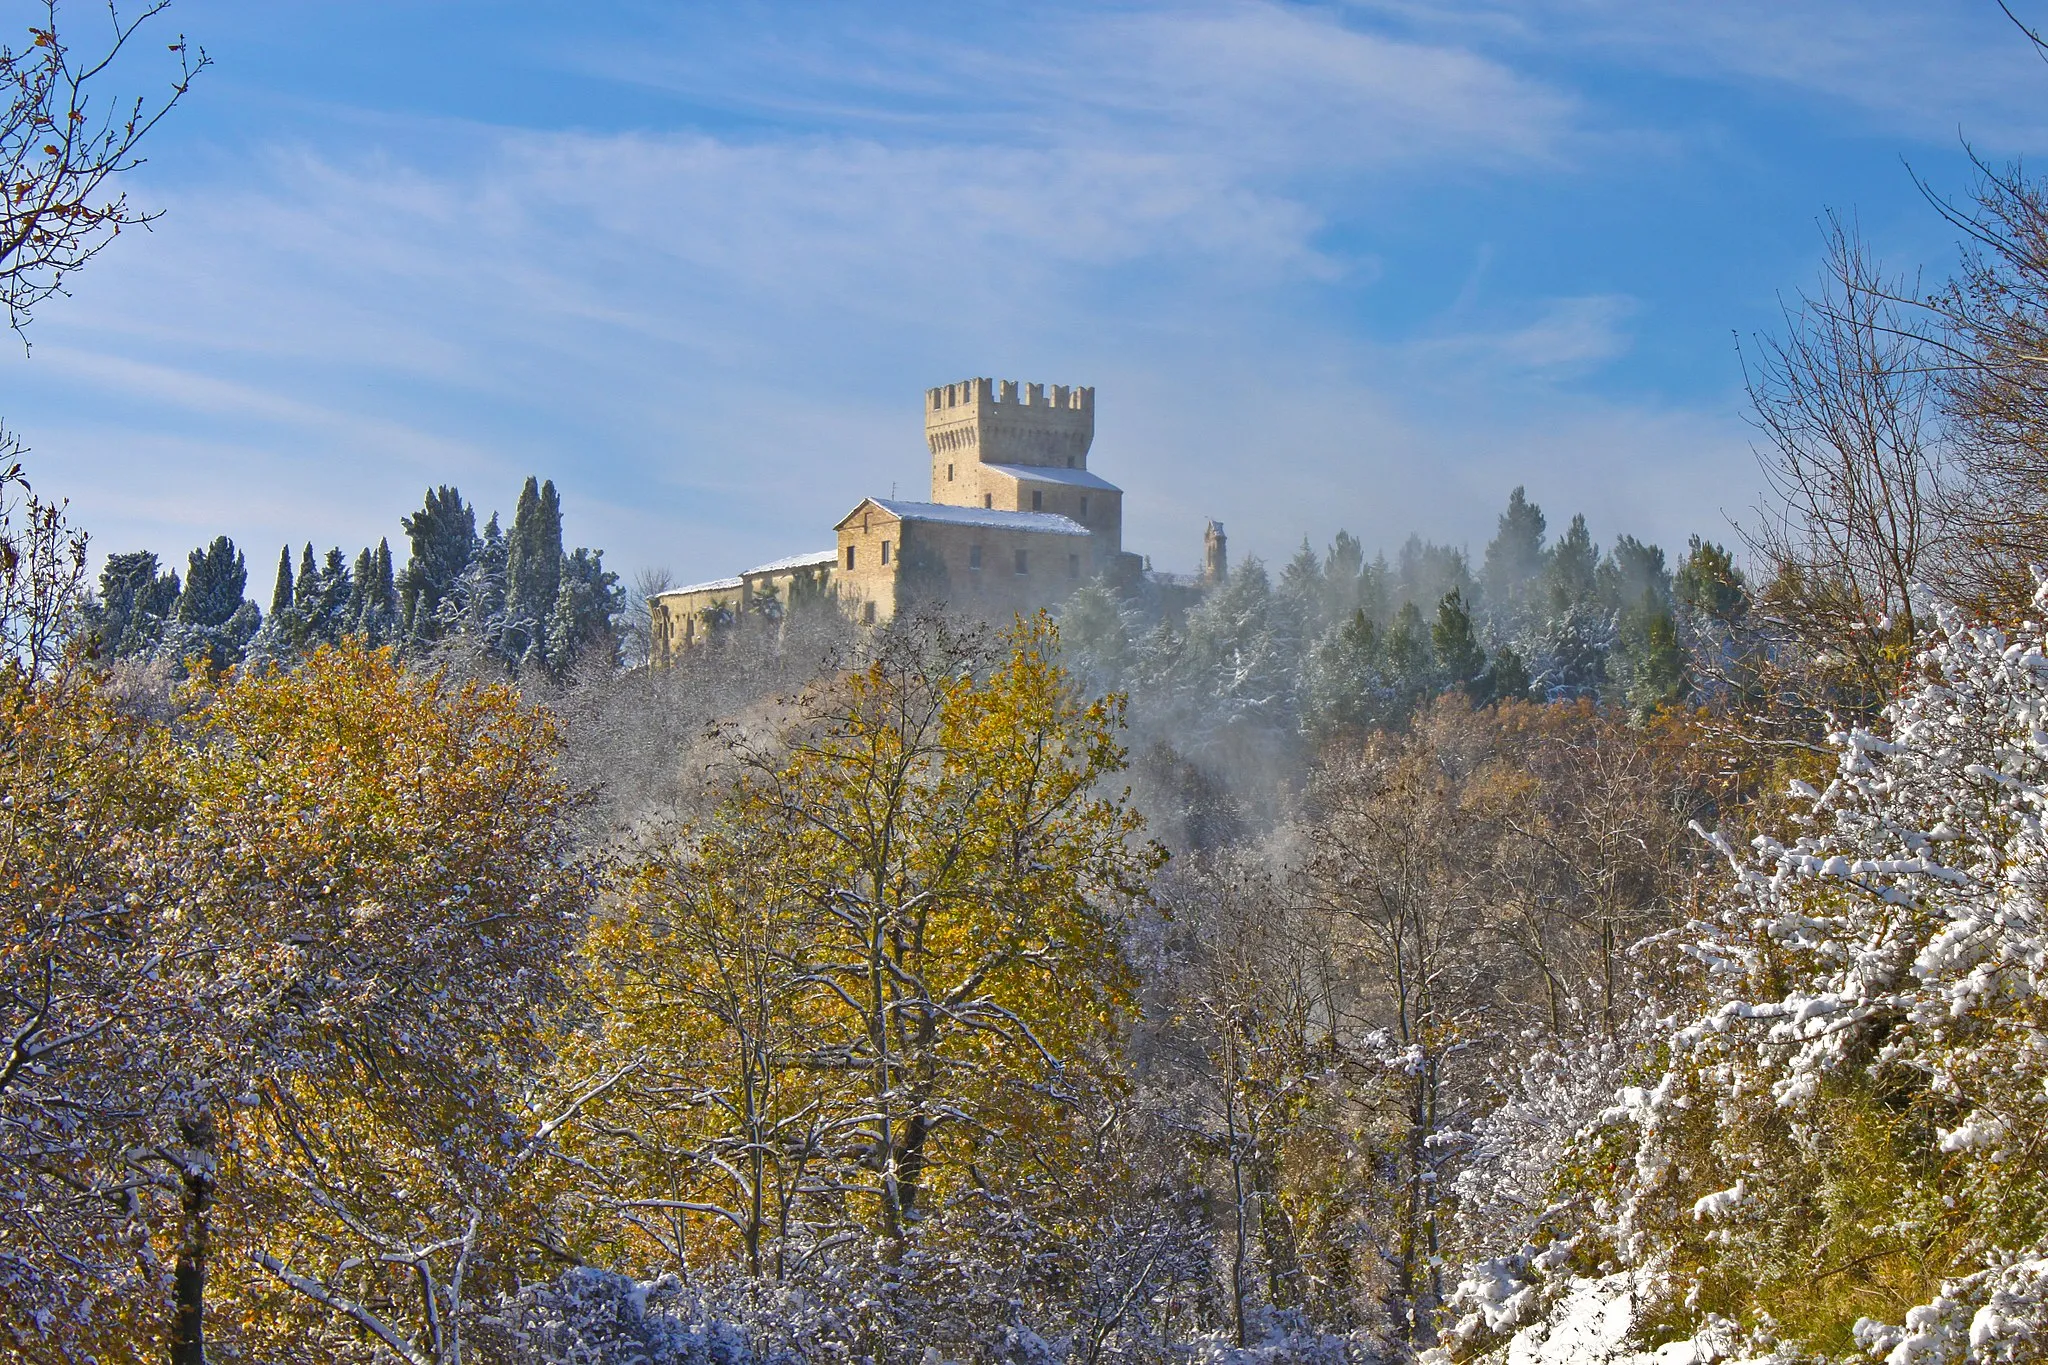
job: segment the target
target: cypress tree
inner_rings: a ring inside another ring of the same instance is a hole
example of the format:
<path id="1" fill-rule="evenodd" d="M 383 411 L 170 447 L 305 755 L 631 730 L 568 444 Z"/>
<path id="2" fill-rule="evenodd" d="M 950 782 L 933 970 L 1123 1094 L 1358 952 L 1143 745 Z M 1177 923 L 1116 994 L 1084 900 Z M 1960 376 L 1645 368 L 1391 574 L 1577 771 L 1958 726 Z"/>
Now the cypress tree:
<path id="1" fill-rule="evenodd" d="M 370 593 L 374 585 L 374 571 L 372 553 L 368 548 L 361 549 L 356 559 L 349 593 L 344 611 L 345 628 L 348 633 L 367 634 L 373 627 Z"/>
<path id="2" fill-rule="evenodd" d="M 542 485 L 533 477 L 528 478 L 521 492 L 507 544 L 506 590 L 508 611 L 516 620 L 544 625 L 549 620 L 560 585 L 563 554 L 561 518 L 558 496 L 551 480 Z"/>
<path id="3" fill-rule="evenodd" d="M 410 541 L 411 556 L 398 582 L 400 620 L 406 638 L 426 642 L 437 634 L 436 622 L 443 600 L 455 591 L 471 564 L 478 542 L 474 512 L 455 487 L 445 485 L 428 491 L 421 511 L 403 519 L 402 526 Z"/>
<path id="4" fill-rule="evenodd" d="M 273 618 L 290 609 L 293 603 L 294 584 L 290 551 L 287 544 L 281 552 L 274 588 L 270 613 Z"/>

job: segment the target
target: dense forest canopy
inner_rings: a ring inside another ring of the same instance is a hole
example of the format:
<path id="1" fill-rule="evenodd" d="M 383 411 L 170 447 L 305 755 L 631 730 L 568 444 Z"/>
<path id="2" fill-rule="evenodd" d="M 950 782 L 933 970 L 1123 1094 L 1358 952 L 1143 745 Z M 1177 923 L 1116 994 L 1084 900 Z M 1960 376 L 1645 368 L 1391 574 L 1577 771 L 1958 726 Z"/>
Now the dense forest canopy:
<path id="1" fill-rule="evenodd" d="M 2048 637 L 2047 193 L 2023 169 L 1983 165 L 1971 199 L 1936 204 L 1965 237 L 1953 278 L 1911 288 L 1835 225 L 1824 277 L 1747 356 L 1761 455 L 1775 494 L 1731 546 L 1695 536 L 1681 553 L 1552 517 L 1516 487 L 1479 555 L 1413 537 L 1386 555 L 1343 533 L 1276 566 L 1249 561 L 1192 603 L 1153 584 L 1087 584 L 1055 614 L 986 625 L 924 611 L 863 631 L 819 598 L 650 670 L 637 606 L 596 550 L 565 547 L 556 485 L 528 478 L 507 524 L 441 485 L 373 549 L 282 547 L 268 596 L 224 535 L 175 562 L 120 549 L 88 575 L 88 542 L 8 444 L 0 500 L 0 1341 L 33 1362 L 911 1362 L 2016 1361 L 2048 1351 Z M 7 52 L 0 277 L 17 328 L 136 213 L 105 194 L 156 117 L 73 119 L 103 67 L 75 64 L 53 27 Z M 178 45 L 172 103 L 206 62 Z"/>

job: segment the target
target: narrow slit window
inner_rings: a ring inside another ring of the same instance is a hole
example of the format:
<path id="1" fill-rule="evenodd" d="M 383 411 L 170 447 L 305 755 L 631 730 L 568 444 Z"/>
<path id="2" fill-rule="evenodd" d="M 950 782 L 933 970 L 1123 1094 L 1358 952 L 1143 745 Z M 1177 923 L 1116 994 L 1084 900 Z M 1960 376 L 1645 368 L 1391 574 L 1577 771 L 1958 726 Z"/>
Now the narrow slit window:
<path id="1" fill-rule="evenodd" d="M 980 571 L 982 567 L 982 545 L 976 544 L 970 547 L 969 560 L 969 568 L 974 571 Z"/>
<path id="2" fill-rule="evenodd" d="M 856 563 L 856 546 L 848 545 L 845 550 L 845 568 L 849 571 L 854 570 Z"/>
<path id="3" fill-rule="evenodd" d="M 1017 549 L 1015 553 L 1015 574 L 1020 575 L 1028 575 L 1028 552 L 1024 549 Z"/>
<path id="4" fill-rule="evenodd" d="M 880 544 L 880 563 L 885 566 L 890 563 L 890 542 L 884 539 Z"/>
<path id="5" fill-rule="evenodd" d="M 951 462 L 947 466 L 947 473 L 946 477 L 949 482 L 954 481 L 955 475 L 954 471 L 955 467 Z"/>
<path id="6" fill-rule="evenodd" d="M 1089 511 L 1089 497 L 1083 494 L 1080 499 L 1080 514 L 1082 518 L 1087 518 Z"/>
<path id="7" fill-rule="evenodd" d="M 1069 554 L 1069 578 L 1076 578 L 1080 577 L 1080 556 L 1076 554 Z"/>
<path id="8" fill-rule="evenodd" d="M 992 494 L 984 493 L 984 509 L 992 509 Z"/>

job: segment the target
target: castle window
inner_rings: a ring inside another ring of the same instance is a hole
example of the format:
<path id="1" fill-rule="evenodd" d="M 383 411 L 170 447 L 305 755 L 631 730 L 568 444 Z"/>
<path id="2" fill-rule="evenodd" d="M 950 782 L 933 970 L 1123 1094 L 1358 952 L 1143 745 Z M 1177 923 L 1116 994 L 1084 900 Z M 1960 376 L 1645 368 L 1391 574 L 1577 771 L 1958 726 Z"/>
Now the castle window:
<path id="1" fill-rule="evenodd" d="M 1076 554 L 1069 554 L 1069 578 L 1078 578 L 1080 574 L 1080 556 Z"/>
<path id="2" fill-rule="evenodd" d="M 869 601 L 864 604 L 863 611 L 863 623 L 871 625 L 876 621 L 876 606 L 873 601 Z"/>
<path id="3" fill-rule="evenodd" d="M 947 466 L 947 473 L 946 477 L 949 482 L 954 481 L 955 475 L 955 465 L 950 462 Z"/>
<path id="4" fill-rule="evenodd" d="M 848 545 L 845 551 L 845 570 L 852 571 L 856 566 L 856 546 Z"/>
<path id="5" fill-rule="evenodd" d="M 1033 491 L 1032 496 L 1032 510 L 1039 511 L 1043 509 L 1043 495 L 1042 491 Z"/>
<path id="6" fill-rule="evenodd" d="M 1089 497 L 1083 494 L 1080 499 L 1080 514 L 1082 518 L 1086 518 L 1089 511 Z"/>
<path id="7" fill-rule="evenodd" d="M 1028 567 L 1027 550 L 1018 548 L 1015 552 L 1015 574 L 1020 575 L 1028 575 Z"/>
<path id="8" fill-rule="evenodd" d="M 880 543 L 880 563 L 886 566 L 890 561 L 890 542 L 885 540 Z"/>
<path id="9" fill-rule="evenodd" d="M 1068 456 L 1066 459 L 1066 467 L 1071 468 L 1075 467 L 1075 460 L 1073 456 Z"/>
<path id="10" fill-rule="evenodd" d="M 984 509 L 992 509 L 992 494 L 984 493 Z"/>
<path id="11" fill-rule="evenodd" d="M 982 567 L 982 545 L 976 544 L 970 547 L 969 560 L 969 568 L 974 571 L 980 571 Z"/>

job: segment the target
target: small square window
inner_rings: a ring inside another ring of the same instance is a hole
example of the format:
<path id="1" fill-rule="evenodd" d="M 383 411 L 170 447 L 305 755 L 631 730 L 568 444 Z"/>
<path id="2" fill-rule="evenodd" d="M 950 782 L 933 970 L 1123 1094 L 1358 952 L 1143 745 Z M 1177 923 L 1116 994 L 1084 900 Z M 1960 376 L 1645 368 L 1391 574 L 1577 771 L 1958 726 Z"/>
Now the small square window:
<path id="1" fill-rule="evenodd" d="M 1015 574 L 1020 575 L 1028 575 L 1028 564 L 1027 551 L 1019 548 L 1015 553 Z"/>
<path id="2" fill-rule="evenodd" d="M 978 544 L 970 546 L 969 565 L 970 570 L 979 571 L 982 567 L 982 546 Z"/>
<path id="3" fill-rule="evenodd" d="M 880 543 L 880 564 L 887 565 L 890 561 L 890 542 L 885 540 Z"/>
<path id="4" fill-rule="evenodd" d="M 992 494 L 984 493 L 984 509 L 992 509 Z"/>
<path id="5" fill-rule="evenodd" d="M 1078 578 L 1080 574 L 1080 556 L 1076 554 L 1069 554 L 1069 578 Z"/>
<path id="6" fill-rule="evenodd" d="M 1032 509 L 1040 512 L 1043 508 L 1043 495 L 1042 491 L 1034 491 L 1032 494 Z"/>
<path id="7" fill-rule="evenodd" d="M 849 571 L 855 570 L 856 562 L 856 546 L 848 545 L 845 550 L 845 568 Z"/>

